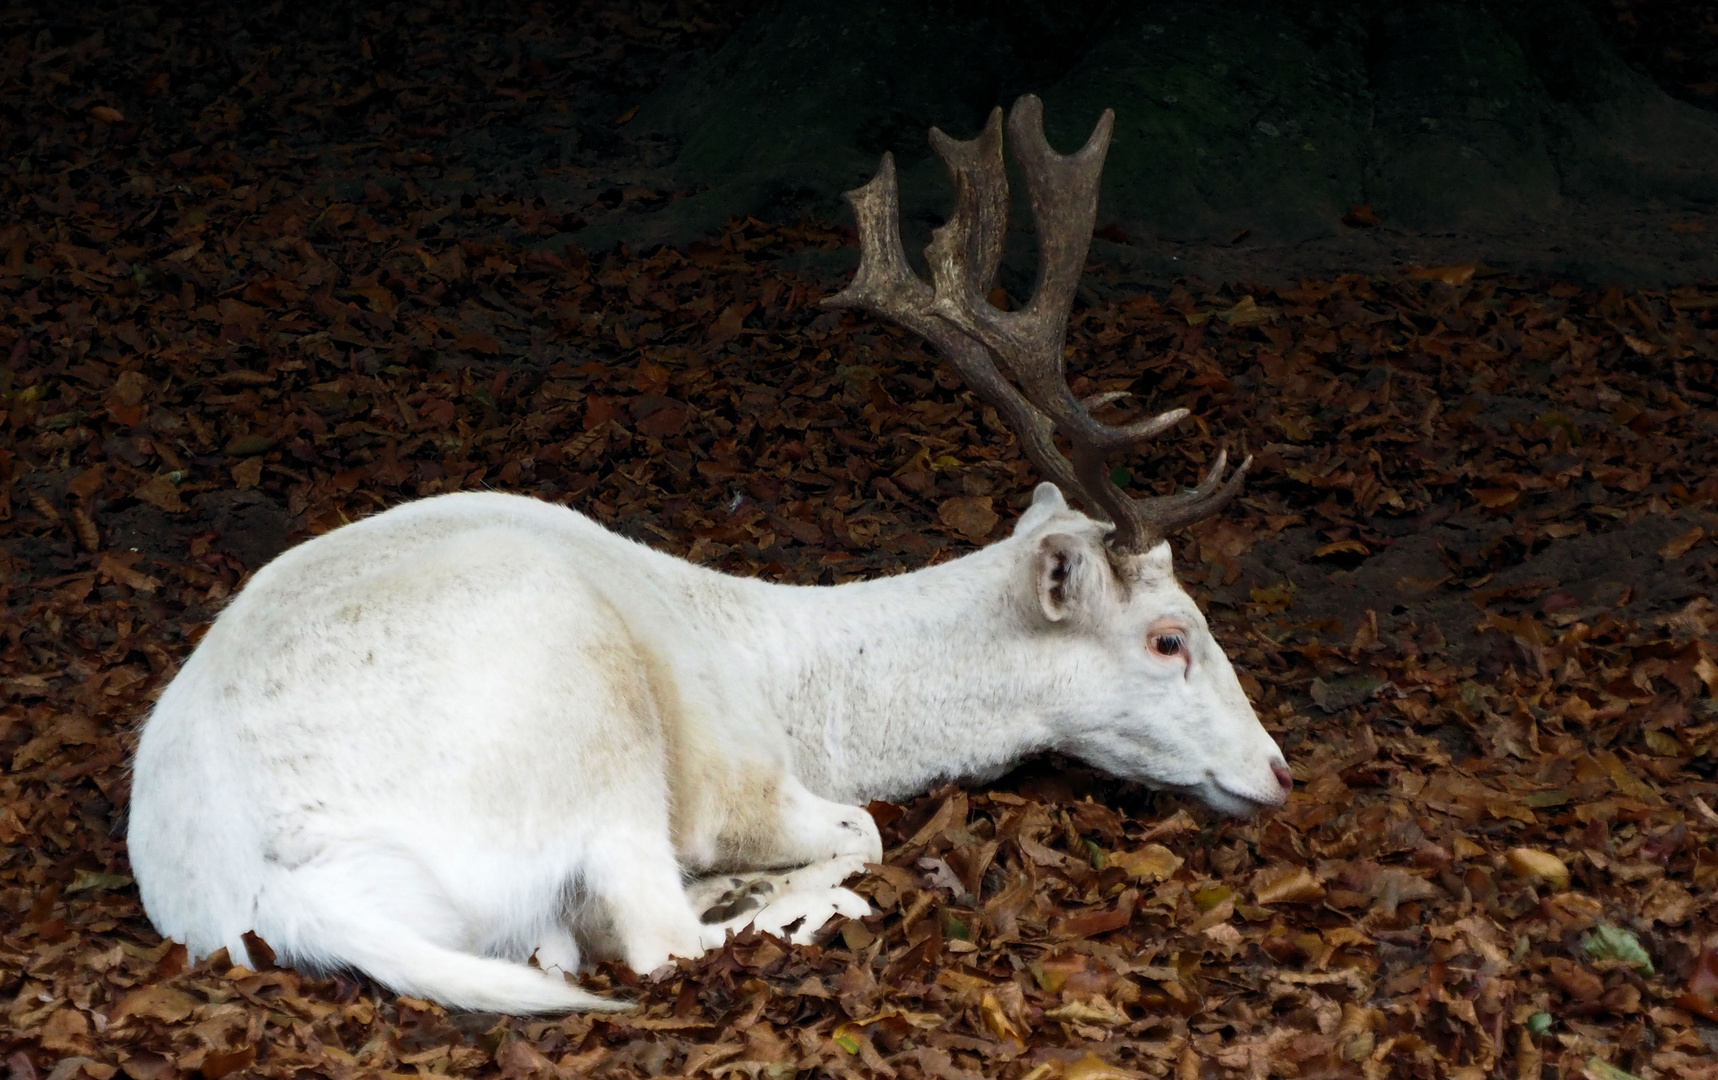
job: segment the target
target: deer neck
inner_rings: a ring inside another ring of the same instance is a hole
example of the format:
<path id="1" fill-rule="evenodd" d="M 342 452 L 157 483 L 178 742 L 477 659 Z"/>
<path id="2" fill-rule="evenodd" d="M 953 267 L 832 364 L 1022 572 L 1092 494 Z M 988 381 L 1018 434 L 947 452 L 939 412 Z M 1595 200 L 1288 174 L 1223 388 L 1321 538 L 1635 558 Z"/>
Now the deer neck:
<path id="1" fill-rule="evenodd" d="M 1047 748 L 1052 679 L 1045 678 L 1046 652 L 1027 630 L 1010 586 L 1018 568 L 1013 545 L 1004 541 L 964 558 L 901 576 L 831 588 L 791 589 L 783 595 L 779 670 L 772 676 L 774 707 L 790 738 L 796 773 L 807 786 L 828 798 L 849 801 L 906 797 L 950 780 L 991 778 L 1031 753 Z"/>

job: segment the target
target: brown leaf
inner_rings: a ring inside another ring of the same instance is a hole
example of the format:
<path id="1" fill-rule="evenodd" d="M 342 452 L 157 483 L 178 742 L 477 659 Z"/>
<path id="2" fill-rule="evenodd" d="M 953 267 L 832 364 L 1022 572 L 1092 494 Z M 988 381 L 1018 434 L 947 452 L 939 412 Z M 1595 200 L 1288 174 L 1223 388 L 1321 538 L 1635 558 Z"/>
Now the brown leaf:
<path id="1" fill-rule="evenodd" d="M 746 308 L 739 304 L 731 304 L 724 308 L 707 332 L 707 340 L 713 345 L 720 345 L 734 338 L 742 331 Z"/>
<path id="2" fill-rule="evenodd" d="M 127 564 L 129 560 L 123 560 L 110 553 L 104 553 L 98 563 L 98 572 L 113 581 L 143 593 L 152 593 L 161 586 L 161 580 L 136 570 Z"/>
<path id="3" fill-rule="evenodd" d="M 1665 559 L 1677 559 L 1681 557 L 1707 536 L 1705 530 L 1699 526 L 1694 527 L 1669 540 L 1658 550 L 1658 554 Z"/>
<path id="4" fill-rule="evenodd" d="M 93 1049 L 89 1036 L 90 1026 L 88 1018 L 80 1011 L 69 1006 L 60 1008 L 49 1016 L 37 1037 L 42 1049 L 69 1054 L 87 1054 Z"/>
<path id="5" fill-rule="evenodd" d="M 209 1053 L 204 1059 L 199 1069 L 205 1080 L 219 1080 L 223 1077 L 249 1067 L 255 1062 L 256 1048 L 254 1044 L 248 1044 L 235 1049 Z"/>
<path id="6" fill-rule="evenodd" d="M 988 496 L 962 496 L 952 497 L 942 502 L 938 510 L 938 517 L 942 524 L 975 541 L 987 537 L 1001 520 L 992 508 L 992 498 Z"/>
<path id="7" fill-rule="evenodd" d="M 1547 968 L 1551 981 L 1577 1002 L 1596 1001 L 1603 993 L 1604 985 L 1599 976 L 1573 961 L 1560 957 L 1552 957 L 1547 960 Z"/>
<path id="8" fill-rule="evenodd" d="M 259 457 L 250 457 L 231 465 L 230 471 L 237 489 L 241 491 L 255 488 L 261 483 L 264 461 Z"/>
<path id="9" fill-rule="evenodd" d="M 125 1075 L 135 1080 L 176 1080 L 178 1073 L 171 1060 L 161 1054 L 141 1049 L 134 1051 L 120 1066 Z"/>
<path id="10" fill-rule="evenodd" d="M 1278 866 L 1263 869 L 1254 875 L 1252 886 L 1256 903 L 1261 906 L 1279 903 L 1309 903 L 1323 898 L 1325 890 L 1305 866 Z"/>
<path id="11" fill-rule="evenodd" d="M 112 1014 L 112 1019 L 116 1021 L 131 1016 L 145 1017 L 175 1023 L 188 1017 L 201 1003 L 198 999 L 182 991 L 162 985 L 153 985 L 132 990 L 122 998 Z"/>
<path id="12" fill-rule="evenodd" d="M 153 478 L 141 485 L 132 492 L 134 497 L 168 513 L 185 513 L 191 508 L 181 500 L 177 485 L 168 477 L 164 475 Z"/>
<path id="13" fill-rule="evenodd" d="M 486 355 L 496 355 L 502 350 L 499 342 L 492 334 L 477 332 L 463 334 L 453 342 L 454 348 L 464 351 L 480 353 Z"/>
<path id="14" fill-rule="evenodd" d="M 1507 507 L 1512 505 L 1519 500 L 1521 494 L 1519 490 L 1511 488 L 1475 488 L 1472 493 L 1482 505 L 1488 508 L 1495 509 Z"/>

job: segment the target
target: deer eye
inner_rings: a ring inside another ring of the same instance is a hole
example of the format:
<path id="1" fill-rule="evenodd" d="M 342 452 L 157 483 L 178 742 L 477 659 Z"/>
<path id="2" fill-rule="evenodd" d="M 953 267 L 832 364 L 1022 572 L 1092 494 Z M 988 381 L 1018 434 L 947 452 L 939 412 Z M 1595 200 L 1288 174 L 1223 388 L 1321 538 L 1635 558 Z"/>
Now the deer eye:
<path id="1" fill-rule="evenodd" d="M 1186 644 L 1184 636 L 1178 633 L 1161 633 L 1152 635 L 1149 639 L 1149 644 L 1152 650 L 1163 657 L 1172 657 L 1184 655 L 1186 651 Z"/>

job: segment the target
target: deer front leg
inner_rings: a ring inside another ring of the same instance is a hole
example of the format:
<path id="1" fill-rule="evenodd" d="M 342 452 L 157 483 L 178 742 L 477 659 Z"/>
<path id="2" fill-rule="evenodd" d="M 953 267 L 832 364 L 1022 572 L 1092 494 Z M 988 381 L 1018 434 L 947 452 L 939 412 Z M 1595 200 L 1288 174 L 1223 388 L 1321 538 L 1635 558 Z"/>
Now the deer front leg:
<path id="1" fill-rule="evenodd" d="M 720 843 L 730 873 L 711 875 L 687 884 L 688 897 L 707 925 L 738 929 L 750 923 L 766 931 L 806 944 L 834 913 L 858 918 L 871 912 L 870 904 L 841 884 L 882 858 L 882 843 L 874 821 L 864 808 L 833 802 L 811 793 L 795 778 L 785 775 L 776 787 L 769 811 L 734 813 Z"/>

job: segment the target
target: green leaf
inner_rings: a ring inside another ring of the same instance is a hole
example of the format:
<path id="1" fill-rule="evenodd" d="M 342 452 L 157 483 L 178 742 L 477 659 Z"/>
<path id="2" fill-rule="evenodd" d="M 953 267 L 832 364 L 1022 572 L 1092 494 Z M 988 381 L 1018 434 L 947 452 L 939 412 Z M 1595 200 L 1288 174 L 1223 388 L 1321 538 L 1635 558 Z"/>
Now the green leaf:
<path id="1" fill-rule="evenodd" d="M 1584 1065 L 1585 1072 L 1594 1080 L 1641 1080 L 1635 1075 L 1604 1061 L 1595 1055 L 1588 1058 Z"/>
<path id="2" fill-rule="evenodd" d="M 1590 934 L 1583 936 L 1581 944 L 1587 958 L 1595 960 L 1620 960 L 1628 963 L 1644 974 L 1654 974 L 1653 962 L 1633 932 L 1607 923 L 1599 923 Z"/>
<path id="3" fill-rule="evenodd" d="M 1544 1012 L 1537 1012 L 1530 1015 L 1526 1022 L 1526 1027 L 1530 1034 L 1537 1036 L 1542 1036 L 1547 1033 L 1552 1025 L 1553 1019 L 1550 1013 Z"/>
<path id="4" fill-rule="evenodd" d="M 968 924 L 945 910 L 943 914 L 943 929 L 946 937 L 961 940 L 970 940 L 970 930 Z"/>
<path id="5" fill-rule="evenodd" d="M 1103 850 L 1093 841 L 1088 838 L 1085 842 L 1091 864 L 1097 869 L 1101 870 L 1105 868 L 1108 863 Z"/>
<path id="6" fill-rule="evenodd" d="M 838 1029 L 833 1036 L 833 1041 L 848 1053 L 857 1055 L 861 1047 L 855 1035 Z"/>
<path id="7" fill-rule="evenodd" d="M 1116 486 L 1124 488 L 1130 484 L 1132 479 L 1132 474 L 1130 469 L 1125 466 L 1117 466 L 1112 470 L 1111 479 Z"/>

